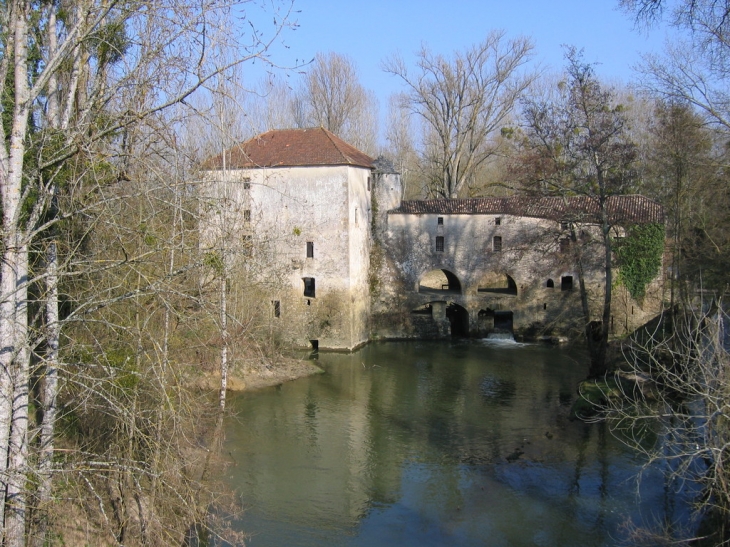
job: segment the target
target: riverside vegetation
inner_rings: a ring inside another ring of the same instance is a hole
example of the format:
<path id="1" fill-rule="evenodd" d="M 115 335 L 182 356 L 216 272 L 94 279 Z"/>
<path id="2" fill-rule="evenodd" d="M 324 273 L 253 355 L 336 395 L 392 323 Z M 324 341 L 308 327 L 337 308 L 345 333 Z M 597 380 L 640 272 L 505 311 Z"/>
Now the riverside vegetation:
<path id="1" fill-rule="evenodd" d="M 226 516 L 238 509 L 233 496 L 214 480 L 229 373 L 277 379 L 288 351 L 269 328 L 256 284 L 230 284 L 239 273 L 228 268 L 230 248 L 224 238 L 203 249 L 197 236 L 200 207 L 225 209 L 225 203 L 200 203 L 196 167 L 204 159 L 268 127 L 316 125 L 357 135 L 364 152 L 391 154 L 413 197 L 500 195 L 523 192 L 604 199 L 607 180 L 612 192 L 640 192 L 663 203 L 667 212 L 668 307 L 678 319 L 626 357 L 637 375 L 654 375 L 662 389 L 656 403 L 610 403 L 605 410 L 634 433 L 642 431 L 642 422 L 670 420 L 668 450 L 647 455 L 668 460 L 673 476 L 702 484 L 699 509 L 712 528 L 704 535 L 724 542 L 730 518 L 727 465 L 727 342 L 722 338 L 720 300 L 694 320 L 698 294 L 718 298 L 727 291 L 730 250 L 730 186 L 728 179 L 727 35 L 730 9 L 728 1 L 692 0 L 674 2 L 627 0 L 620 3 L 644 20 L 657 21 L 660 8 L 685 35 L 686 44 L 642 66 L 645 94 L 605 85 L 577 49 L 568 49 L 568 70 L 552 78 L 523 72 L 534 50 L 529 38 L 507 41 L 496 31 L 483 43 L 451 57 L 422 51 L 416 77 L 441 81 L 439 95 L 464 107 L 438 115 L 397 58 L 389 65 L 410 92 L 392 100 L 386 145 L 375 144 L 372 96 L 358 80 L 353 60 L 334 54 L 317 56 L 299 89 L 264 82 L 260 94 L 245 94 L 240 71 L 242 62 L 272 63 L 269 46 L 294 25 L 291 1 L 273 2 L 265 15 L 254 3 L 202 0 L 0 0 L 0 176 L 2 217 L 0 280 L 0 543 L 6 546 L 80 544 L 109 545 L 180 545 L 189 536 L 223 535 L 233 544 L 244 540 L 225 526 Z M 617 280 L 637 288 L 647 272 L 628 244 L 615 247 L 621 263 L 634 265 Z M 216 377 L 217 398 L 200 389 L 201 376 Z M 605 232 L 602 239 L 609 273 L 614 234 Z M 251 254 L 244 267 L 252 280 L 262 267 Z M 492 66 L 506 47 L 511 67 Z M 468 99 L 492 89 L 495 102 Z M 584 90 L 583 119 L 575 112 Z M 327 91 L 350 89 L 348 96 Z"/>

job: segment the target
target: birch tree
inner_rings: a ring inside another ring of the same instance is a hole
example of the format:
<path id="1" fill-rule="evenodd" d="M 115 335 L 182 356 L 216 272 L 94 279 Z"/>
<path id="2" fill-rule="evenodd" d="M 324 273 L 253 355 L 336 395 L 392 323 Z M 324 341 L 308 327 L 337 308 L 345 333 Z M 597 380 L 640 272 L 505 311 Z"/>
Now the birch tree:
<path id="1" fill-rule="evenodd" d="M 31 351 L 41 344 L 46 345 L 45 390 L 40 465 L 43 496 L 47 496 L 50 458 L 53 453 L 55 389 L 60 322 L 57 308 L 58 254 L 52 236 L 47 244 L 46 268 L 30 268 L 30 254 L 42 234 L 48 234 L 59 221 L 82 212 L 84 205 L 75 203 L 67 210 L 54 210 L 55 196 L 61 191 L 72 197 L 79 187 L 78 180 L 68 180 L 61 189 L 58 178 L 66 164 L 81 157 L 92 163 L 104 155 L 106 168 L 117 173 L 117 180 L 125 179 L 125 141 L 133 125 L 182 101 L 230 66 L 256 58 L 265 60 L 266 50 L 288 23 L 288 5 L 276 15 L 275 24 L 265 35 L 256 30 L 246 37 L 236 33 L 244 26 L 228 24 L 233 2 L 170 0 L 131 3 L 114 0 L 85 0 L 81 2 L 9 0 L 0 5 L 1 38 L 0 51 L 0 96 L 2 100 L 2 123 L 0 127 L 0 179 L 3 220 L 0 283 L 0 489 L 4 502 L 0 504 L 0 520 L 3 524 L 3 540 L 6 545 L 24 545 L 28 519 L 27 489 L 33 458 L 29 453 L 29 403 L 31 376 Z M 44 279 L 48 287 L 44 294 L 48 304 L 45 334 L 36 337 L 29 321 L 29 288 Z M 218 53 L 225 48 L 236 48 L 235 61 L 221 63 Z"/>

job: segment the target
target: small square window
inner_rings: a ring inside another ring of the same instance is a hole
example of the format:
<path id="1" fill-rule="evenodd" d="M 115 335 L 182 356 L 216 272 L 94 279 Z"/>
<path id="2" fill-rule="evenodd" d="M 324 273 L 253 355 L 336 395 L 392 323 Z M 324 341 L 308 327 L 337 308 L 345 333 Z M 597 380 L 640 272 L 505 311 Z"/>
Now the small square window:
<path id="1" fill-rule="evenodd" d="M 435 248 L 437 252 L 443 252 L 444 250 L 444 237 L 442 236 L 437 236 L 435 242 Z"/>
<path id="2" fill-rule="evenodd" d="M 247 190 L 250 189 L 250 182 L 244 182 L 243 185 L 243 189 Z"/>
<path id="3" fill-rule="evenodd" d="M 438 217 L 437 220 L 437 225 L 442 226 L 444 225 L 444 221 L 443 217 Z"/>
<path id="4" fill-rule="evenodd" d="M 493 239 L 493 251 L 496 252 L 501 252 L 502 250 L 502 237 L 500 236 L 494 236 Z"/>
<path id="5" fill-rule="evenodd" d="M 314 243 L 312 242 L 307 242 L 306 247 L 306 257 L 309 258 L 313 258 L 314 254 Z"/>
<path id="6" fill-rule="evenodd" d="M 501 226 L 501 217 L 496 217 L 495 220 L 495 225 L 499 226 L 500 224 Z"/>

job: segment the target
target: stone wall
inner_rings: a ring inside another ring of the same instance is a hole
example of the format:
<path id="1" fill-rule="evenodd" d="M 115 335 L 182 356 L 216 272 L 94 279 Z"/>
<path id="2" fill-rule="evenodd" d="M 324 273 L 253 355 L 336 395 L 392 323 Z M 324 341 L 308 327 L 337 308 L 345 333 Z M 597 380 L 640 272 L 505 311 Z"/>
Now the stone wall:
<path id="1" fill-rule="evenodd" d="M 236 170 L 209 172 L 208 176 L 216 190 L 208 193 L 209 212 L 207 225 L 203 227 L 204 234 L 229 233 L 229 258 L 237 264 L 233 270 L 246 273 L 231 281 L 259 285 L 269 301 L 271 325 L 283 340 L 299 347 L 317 346 L 324 349 L 350 350 L 368 341 L 370 306 L 368 279 L 371 240 L 370 169 L 345 166 L 326 166 Z"/>
<path id="2" fill-rule="evenodd" d="M 535 338 L 553 336 L 582 337 L 584 323 L 573 247 L 565 244 L 567 233 L 558 222 L 543 219 L 505 215 L 470 214 L 404 214 L 391 211 L 386 217 L 387 224 L 379 233 L 378 243 L 387 259 L 380 261 L 380 290 L 373 303 L 373 333 L 379 337 L 420 337 L 434 329 L 424 318 L 424 314 L 436 314 L 436 303 L 447 303 L 446 316 L 452 323 L 468 319 L 468 335 L 481 336 L 497 330 L 512 330 L 517 337 Z M 641 303 L 634 301 L 622 287 L 615 287 L 612 303 L 613 313 L 612 334 L 621 335 L 643 324 L 661 309 L 662 284 L 656 281 Z M 579 230 L 592 320 L 601 321 L 603 296 L 602 243 L 595 227 L 585 226 Z M 401 326 L 385 320 L 395 307 L 404 319 Z M 443 316 L 434 316 L 434 321 L 439 322 Z"/>

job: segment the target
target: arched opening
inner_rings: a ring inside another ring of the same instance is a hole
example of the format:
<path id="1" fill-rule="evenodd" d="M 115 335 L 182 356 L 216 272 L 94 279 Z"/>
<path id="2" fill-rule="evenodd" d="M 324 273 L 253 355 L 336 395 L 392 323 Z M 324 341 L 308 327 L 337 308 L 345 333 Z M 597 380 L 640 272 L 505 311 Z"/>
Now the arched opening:
<path id="1" fill-rule="evenodd" d="M 461 284 L 457 276 L 448 270 L 440 269 L 430 271 L 423 275 L 419 283 L 418 292 L 427 294 L 440 293 L 452 293 L 461 294 Z"/>
<path id="2" fill-rule="evenodd" d="M 554 283 L 553 279 L 548 279 L 546 283 L 546 287 L 549 288 L 554 288 Z"/>
<path id="3" fill-rule="evenodd" d="M 503 273 L 491 272 L 482 277 L 482 278 L 478 285 L 477 291 L 481 293 L 492 293 L 508 295 L 517 295 L 517 285 L 512 277 Z"/>
<path id="4" fill-rule="evenodd" d="M 455 337 L 467 337 L 469 334 L 469 320 L 468 311 L 464 308 L 456 303 L 450 302 L 446 308 L 446 316 L 449 320 L 451 325 L 451 335 Z"/>

